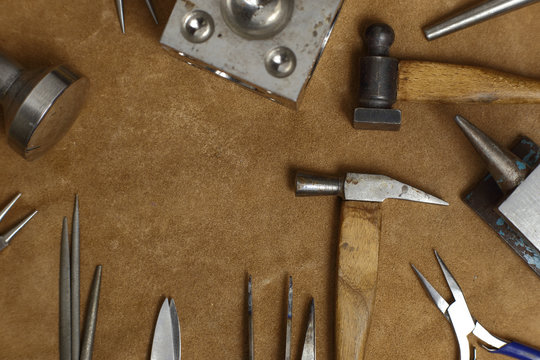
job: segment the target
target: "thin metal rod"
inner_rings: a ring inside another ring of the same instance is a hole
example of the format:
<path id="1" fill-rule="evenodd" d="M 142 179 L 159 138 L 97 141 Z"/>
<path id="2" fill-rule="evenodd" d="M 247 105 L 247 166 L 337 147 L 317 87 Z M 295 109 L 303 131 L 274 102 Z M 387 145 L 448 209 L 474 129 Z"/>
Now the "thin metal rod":
<path id="1" fill-rule="evenodd" d="M 60 360 L 71 360 L 71 305 L 70 282 L 70 262 L 69 245 L 68 224 L 67 219 L 65 216 L 63 220 L 61 247 L 60 270 L 60 317 L 59 342 Z"/>
<path id="2" fill-rule="evenodd" d="M 79 204 L 78 195 L 76 195 L 75 200 L 72 223 L 71 263 L 71 318 L 72 360 L 79 360 L 80 354 L 80 241 L 79 218 Z"/>
<path id="3" fill-rule="evenodd" d="M 0 212 L 0 221 L 1 221 L 13 206 L 16 202 L 22 195 L 21 193 L 20 193 L 15 196 L 15 198 L 1 211 Z"/>
<path id="4" fill-rule="evenodd" d="M 503 14 L 537 2 L 540 0 L 488 0 L 473 8 L 446 19 L 424 29 L 424 34 L 428 40 L 433 40 L 484 21 Z"/>
<path id="5" fill-rule="evenodd" d="M 158 20 L 155 12 L 154 7 L 151 0 L 145 0 L 148 8 L 156 24 L 158 24 Z"/>
<path id="6" fill-rule="evenodd" d="M 289 277 L 288 297 L 287 320 L 286 334 L 285 355 L 285 360 L 291 360 L 291 347 L 292 325 L 292 318 L 293 296 L 293 289 L 292 276 Z"/>
<path id="7" fill-rule="evenodd" d="M 92 360 L 94 338 L 97 324 L 98 311 L 99 305 L 100 290 L 102 271 L 102 265 L 97 265 L 95 272 L 92 287 L 88 304 L 87 316 L 85 321 L 84 336 L 82 343 L 82 347 L 80 360 Z"/>
<path id="8" fill-rule="evenodd" d="M 252 279 L 251 275 L 249 275 L 247 291 L 248 293 L 248 333 L 249 353 L 249 357 L 248 355 L 249 360 L 254 360 L 254 339 L 253 316 L 253 309 L 252 286 Z"/>
<path id="9" fill-rule="evenodd" d="M 7 246 L 13 237 L 31 220 L 38 212 L 36 209 L 34 212 L 29 215 L 12 229 L 7 233 L 4 236 L 0 237 L 2 239 L 6 246 Z"/>
<path id="10" fill-rule="evenodd" d="M 125 34 L 125 24 L 124 13 L 123 0 L 115 0 L 117 9 L 122 32 L 123 33 Z"/>

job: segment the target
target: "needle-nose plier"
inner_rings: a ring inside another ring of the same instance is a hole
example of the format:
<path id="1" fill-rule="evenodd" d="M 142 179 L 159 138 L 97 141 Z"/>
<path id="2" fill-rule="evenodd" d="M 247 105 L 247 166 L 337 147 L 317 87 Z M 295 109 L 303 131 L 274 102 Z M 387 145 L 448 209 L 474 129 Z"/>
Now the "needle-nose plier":
<path id="1" fill-rule="evenodd" d="M 27 217 L 6 233 L 4 235 L 0 235 L 0 251 L 1 251 L 8 246 L 11 240 L 30 220 L 37 213 L 36 209 L 34 212 L 27 216 Z M 17 200 L 21 197 L 20 192 L 4 209 L 0 211 L 0 222 L 2 220 L 13 206 Z"/>
<path id="2" fill-rule="evenodd" d="M 462 290 L 457 282 L 435 250 L 435 255 L 454 298 L 454 302 L 450 304 L 445 300 L 416 268 L 414 265 L 411 265 L 425 289 L 438 308 L 451 324 L 456 335 L 460 353 L 460 360 L 467 360 L 471 359 L 471 347 L 468 340 L 468 335 L 472 334 L 483 342 L 483 347 L 490 352 L 509 356 L 517 359 L 528 360 L 540 360 L 540 351 L 515 342 L 509 342 L 499 339 L 488 332 L 479 322 L 474 319 L 469 310 Z M 476 351 L 473 351 L 473 359 L 476 359 Z"/>

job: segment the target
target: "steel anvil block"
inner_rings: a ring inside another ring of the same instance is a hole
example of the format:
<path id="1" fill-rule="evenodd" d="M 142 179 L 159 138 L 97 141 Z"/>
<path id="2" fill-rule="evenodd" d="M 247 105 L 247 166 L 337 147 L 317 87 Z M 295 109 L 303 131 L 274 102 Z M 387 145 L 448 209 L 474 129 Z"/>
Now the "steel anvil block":
<path id="1" fill-rule="evenodd" d="M 181 56 L 187 63 L 210 71 L 226 79 L 230 80 L 281 104 L 294 108 L 298 107 L 307 84 L 312 75 L 330 35 L 344 0 L 178 0 L 171 14 L 161 38 L 161 44 L 167 49 Z"/>

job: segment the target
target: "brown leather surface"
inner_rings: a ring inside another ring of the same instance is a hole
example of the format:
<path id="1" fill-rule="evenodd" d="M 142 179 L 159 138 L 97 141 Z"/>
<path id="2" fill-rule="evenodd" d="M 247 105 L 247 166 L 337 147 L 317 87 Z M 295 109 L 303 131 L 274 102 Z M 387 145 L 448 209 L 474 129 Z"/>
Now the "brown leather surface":
<path id="1" fill-rule="evenodd" d="M 182 327 L 183 359 L 239 359 L 248 356 L 245 310 L 246 273 L 254 275 L 255 347 L 257 359 L 282 359 L 284 350 L 286 275 L 294 278 L 293 359 L 299 359 L 311 295 L 316 300 L 318 358 L 332 360 L 336 251 L 340 202 L 337 198 L 295 198 L 292 187 L 293 171 L 299 169 L 338 174 L 347 170 L 386 174 L 448 200 L 450 208 L 399 201 L 384 202 L 377 297 L 365 359 L 456 359 L 457 348 L 451 327 L 425 294 L 409 265 L 412 261 L 445 296 L 450 296 L 431 249 L 437 249 L 461 284 L 473 314 L 494 334 L 540 347 L 540 280 L 459 198 L 483 175 L 485 167 L 451 118 L 459 112 L 507 147 L 522 133 L 540 142 L 539 105 L 452 105 L 398 104 L 404 113 L 401 132 L 354 131 L 350 124 L 357 92 L 357 57 L 363 52 L 359 32 L 369 20 L 390 22 L 397 33 L 393 54 L 401 58 L 443 61 L 483 66 L 536 78 L 540 77 L 540 5 L 534 5 L 431 43 L 424 40 L 420 27 L 453 10 L 477 2 L 472 0 L 446 1 L 408 0 L 346 1 L 327 48 L 309 86 L 300 112 L 292 111 L 173 58 L 160 47 L 159 38 L 174 0 L 155 0 L 161 25 L 154 25 L 143 1 L 126 1 L 126 35 L 121 34 L 113 0 L 21 0 L 0 2 L 0 49 L 29 68 L 66 62 L 91 79 L 89 100 L 74 127 L 56 148 L 35 163 L 26 162 L 9 149 L 2 129 L 0 147 L 0 202 L 5 203 L 20 190 L 24 196 L 0 226 L 1 233 L 35 207 L 41 212 L 0 256 L 0 360 L 58 359 L 58 283 L 61 218 L 71 214 L 74 193 L 81 195 L 81 296 L 84 308 L 95 266 L 103 264 L 102 290 L 94 359 L 148 359 L 157 312 L 165 295 L 175 298 Z M 479 349 L 481 358 L 501 358 Z"/>

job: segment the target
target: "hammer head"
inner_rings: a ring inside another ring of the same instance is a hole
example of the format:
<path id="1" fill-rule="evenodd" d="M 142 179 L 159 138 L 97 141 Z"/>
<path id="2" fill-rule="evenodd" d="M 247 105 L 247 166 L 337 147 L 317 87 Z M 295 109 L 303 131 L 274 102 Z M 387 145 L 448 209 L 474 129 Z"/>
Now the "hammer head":
<path id="1" fill-rule="evenodd" d="M 354 114 L 353 125 L 356 129 L 379 130 L 399 130 L 401 123 L 401 110 L 391 109 L 397 98 L 398 60 L 388 56 L 390 47 L 394 40 L 394 30 L 387 24 L 373 24 L 366 29 L 365 36 L 365 41 L 367 48 L 367 56 L 360 59 L 360 96 L 359 101 L 360 107 L 355 110 Z"/>
<path id="2" fill-rule="evenodd" d="M 381 202 L 390 198 L 441 205 L 448 205 L 448 203 L 413 187 L 383 175 L 347 173 L 345 177 L 333 177 L 321 176 L 304 173 L 297 173 L 296 178 L 296 196 L 338 195 L 345 200 L 376 202 Z"/>

